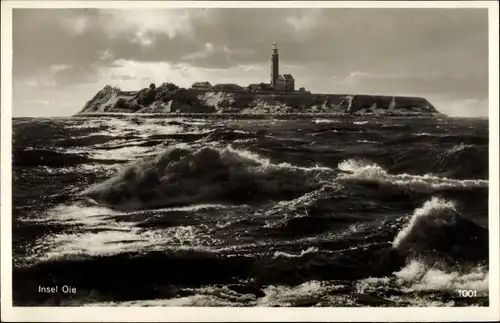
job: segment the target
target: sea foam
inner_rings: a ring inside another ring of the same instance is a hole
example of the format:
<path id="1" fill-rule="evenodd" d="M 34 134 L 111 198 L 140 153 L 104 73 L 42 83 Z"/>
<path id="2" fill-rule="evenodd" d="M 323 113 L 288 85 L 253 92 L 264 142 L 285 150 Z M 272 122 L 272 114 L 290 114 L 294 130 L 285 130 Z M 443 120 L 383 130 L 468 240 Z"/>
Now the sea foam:
<path id="1" fill-rule="evenodd" d="M 412 260 L 410 263 L 395 274 L 400 285 L 404 285 L 406 291 L 443 291 L 456 292 L 459 290 L 475 290 L 477 296 L 488 294 L 489 288 L 489 272 L 484 266 L 477 266 L 469 269 L 463 272 L 451 271 L 436 268 L 417 260 Z"/>
<path id="2" fill-rule="evenodd" d="M 442 177 L 430 174 L 420 175 L 404 174 L 390 174 L 382 167 L 374 163 L 367 163 L 351 159 L 343 161 L 338 165 L 338 169 L 346 173 L 338 175 L 340 180 L 357 181 L 365 181 L 376 182 L 380 184 L 400 186 L 423 192 L 430 193 L 436 190 L 452 188 L 462 189 L 482 187 L 488 187 L 488 180 L 472 179 L 459 180 Z"/>
<path id="3" fill-rule="evenodd" d="M 164 152 L 154 157 L 146 158 L 126 167 L 123 171 L 111 179 L 85 190 L 82 194 L 114 208 L 130 210 L 134 209 L 153 208 L 213 202 L 237 202 L 292 199 L 320 187 L 322 180 L 331 177 L 332 169 L 317 167 L 312 168 L 298 167 L 286 163 L 276 164 L 267 159 L 247 150 L 237 150 L 230 147 L 223 148 L 205 147 L 198 149 L 171 147 Z"/>
<path id="4" fill-rule="evenodd" d="M 447 201 L 435 197 L 430 200 L 424 203 L 422 207 L 416 209 L 407 225 L 398 233 L 393 242 L 393 246 L 397 248 L 402 245 L 405 241 L 409 239 L 412 234 L 416 234 L 416 231 L 422 226 L 422 222 L 428 221 L 429 218 L 436 215 L 436 212 L 447 210 L 455 211 L 455 205 L 453 202 Z M 452 221 L 452 218 L 448 217 L 439 217 L 436 221 L 444 223 L 448 221 Z"/>

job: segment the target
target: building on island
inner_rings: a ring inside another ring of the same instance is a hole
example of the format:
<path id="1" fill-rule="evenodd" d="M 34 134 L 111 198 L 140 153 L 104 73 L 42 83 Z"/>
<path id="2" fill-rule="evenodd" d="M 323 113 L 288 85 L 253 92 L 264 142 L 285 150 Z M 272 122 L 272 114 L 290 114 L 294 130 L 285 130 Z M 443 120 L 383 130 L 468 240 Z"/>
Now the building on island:
<path id="1" fill-rule="evenodd" d="M 296 92 L 295 87 L 295 78 L 290 74 L 279 74 L 279 54 L 277 44 L 273 43 L 271 59 L 270 83 L 258 83 L 250 84 L 246 87 L 242 87 L 239 85 L 230 83 L 218 84 L 212 86 L 209 82 L 196 82 L 192 84 L 191 89 L 202 91 L 217 91 L 240 92 L 251 92 L 255 93 L 262 92 L 267 93 L 272 92 L 291 93 Z M 305 88 L 301 87 L 298 92 L 306 93 Z"/>
<path id="2" fill-rule="evenodd" d="M 271 60 L 271 69 L 270 84 L 273 88 L 277 85 L 277 81 L 279 76 L 279 55 L 277 45 L 276 43 L 273 43 L 272 53 Z"/>
<path id="3" fill-rule="evenodd" d="M 295 80 L 291 74 L 279 74 L 279 54 L 277 44 L 273 43 L 272 53 L 271 60 L 271 73 L 270 84 L 276 91 L 285 92 L 295 92 Z"/>
<path id="4" fill-rule="evenodd" d="M 192 84 L 191 88 L 196 89 L 208 89 L 212 88 L 212 85 L 208 82 L 196 82 Z"/>
<path id="5" fill-rule="evenodd" d="M 275 89 L 279 91 L 288 92 L 293 92 L 295 89 L 295 80 L 291 74 L 281 74 L 283 75 L 279 75 Z"/>

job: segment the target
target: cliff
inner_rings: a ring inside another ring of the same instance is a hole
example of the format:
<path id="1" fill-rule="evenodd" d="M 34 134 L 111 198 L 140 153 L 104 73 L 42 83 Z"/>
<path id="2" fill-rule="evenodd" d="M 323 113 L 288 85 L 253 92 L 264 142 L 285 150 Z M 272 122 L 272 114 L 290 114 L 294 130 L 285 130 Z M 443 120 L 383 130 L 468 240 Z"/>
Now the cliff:
<path id="1" fill-rule="evenodd" d="M 215 113 L 258 114 L 316 113 L 328 113 L 346 115 L 431 115 L 440 114 L 433 105 L 424 98 L 416 97 L 383 96 L 336 94 L 313 94 L 306 92 L 283 93 L 263 92 L 228 91 L 217 91 L 180 88 L 173 83 L 165 83 L 158 87 L 153 84 L 148 88 L 137 91 L 123 91 L 116 87 L 106 86 L 101 90 L 89 101 L 85 105 L 79 114 L 96 113 Z"/>

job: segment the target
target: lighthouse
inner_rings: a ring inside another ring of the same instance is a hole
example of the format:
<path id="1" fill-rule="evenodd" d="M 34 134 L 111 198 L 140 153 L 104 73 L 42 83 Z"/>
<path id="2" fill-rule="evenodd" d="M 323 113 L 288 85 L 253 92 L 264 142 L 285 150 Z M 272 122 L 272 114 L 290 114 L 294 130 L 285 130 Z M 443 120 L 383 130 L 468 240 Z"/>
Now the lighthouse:
<path id="1" fill-rule="evenodd" d="M 271 62 L 271 71 L 270 84 L 272 87 L 276 87 L 279 75 L 279 55 L 277 45 L 276 43 L 273 43 L 272 53 Z"/>

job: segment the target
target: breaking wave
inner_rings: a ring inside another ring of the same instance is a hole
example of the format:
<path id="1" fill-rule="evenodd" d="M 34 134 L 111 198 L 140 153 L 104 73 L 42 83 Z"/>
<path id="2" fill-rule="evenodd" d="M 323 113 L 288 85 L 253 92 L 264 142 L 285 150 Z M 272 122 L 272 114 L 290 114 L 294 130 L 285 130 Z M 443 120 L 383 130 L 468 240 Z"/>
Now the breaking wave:
<path id="1" fill-rule="evenodd" d="M 383 168 L 377 164 L 367 163 L 352 159 L 341 162 L 338 166 L 338 169 L 349 174 L 341 174 L 340 179 L 351 181 L 364 182 L 375 182 L 384 185 L 394 185 L 411 189 L 419 192 L 431 193 L 436 190 L 454 188 L 454 189 L 487 188 L 488 186 L 488 180 L 474 179 L 459 180 L 436 176 L 431 174 L 420 175 L 402 174 L 390 174 Z"/>
<path id="2" fill-rule="evenodd" d="M 409 242 L 415 235 L 419 233 L 418 230 L 425 226 L 425 227 L 429 224 L 427 220 L 432 217 L 436 218 L 436 212 L 440 212 L 440 211 L 447 212 L 447 211 L 456 212 L 454 203 L 436 198 L 432 198 L 431 200 L 426 202 L 421 208 L 416 209 L 409 222 L 398 234 L 395 238 L 393 242 L 393 246 L 397 248 Z M 442 217 L 438 220 L 440 220 L 441 224 L 449 223 L 454 219 L 451 217 L 444 218 Z M 439 217 L 439 213 L 437 215 Z"/>
<path id="3" fill-rule="evenodd" d="M 425 257 L 429 259 L 438 259 L 441 261 L 452 263 L 458 260 L 463 263 L 482 261 L 488 259 L 488 233 L 487 229 L 477 224 L 460 213 L 455 202 L 442 199 L 437 197 L 433 197 L 415 210 L 404 227 L 396 235 L 392 243 L 393 247 L 404 252 L 409 252 L 412 256 L 419 257 Z M 478 250 L 474 252 L 468 253 L 468 250 Z"/>
<path id="4" fill-rule="evenodd" d="M 109 206 L 119 209 L 133 209 L 154 208 L 206 202 L 226 202 L 278 200 L 291 199 L 320 187 L 321 180 L 330 177 L 334 170 L 327 168 L 306 168 L 293 166 L 287 163 L 273 164 L 268 160 L 246 150 L 237 150 L 230 147 L 222 149 L 206 147 L 197 150 L 171 147 L 157 157 L 147 158 L 129 166 L 117 176 L 84 191 L 83 194 Z"/>
<path id="5" fill-rule="evenodd" d="M 322 119 L 318 114 L 308 120 L 190 119 L 137 115 L 19 121 L 13 139 L 13 298 L 16 305 L 194 306 L 488 306 L 489 267 L 488 220 L 488 125 L 485 121 L 375 118 Z M 79 295 L 48 295 L 33 292 L 33 280 L 42 285 L 66 284 L 78 287 Z M 458 297 L 457 289 L 476 289 L 478 298 Z"/>
<path id="6" fill-rule="evenodd" d="M 487 266 L 471 266 L 467 268 L 459 270 L 455 268 L 449 268 L 433 264 L 428 264 L 420 260 L 411 260 L 408 264 L 388 277 L 372 277 L 360 280 L 356 285 L 358 293 L 369 294 L 378 291 L 389 286 L 399 291 L 410 295 L 414 292 L 425 294 L 438 292 L 442 295 L 446 293 L 454 297 L 460 296 L 458 290 L 474 290 L 477 297 L 489 296 L 489 272 Z M 430 305 L 426 301 L 425 306 Z M 435 305 L 444 305 L 439 303 Z"/>
<path id="7" fill-rule="evenodd" d="M 430 266 L 420 261 L 412 260 L 410 263 L 395 274 L 398 280 L 398 284 L 406 286 L 404 290 L 408 292 L 417 291 L 446 291 L 455 293 L 460 289 L 474 290 L 478 293 L 477 296 L 488 294 L 489 278 L 489 271 L 483 266 L 476 266 L 462 272 L 455 271 L 451 271 Z"/>

